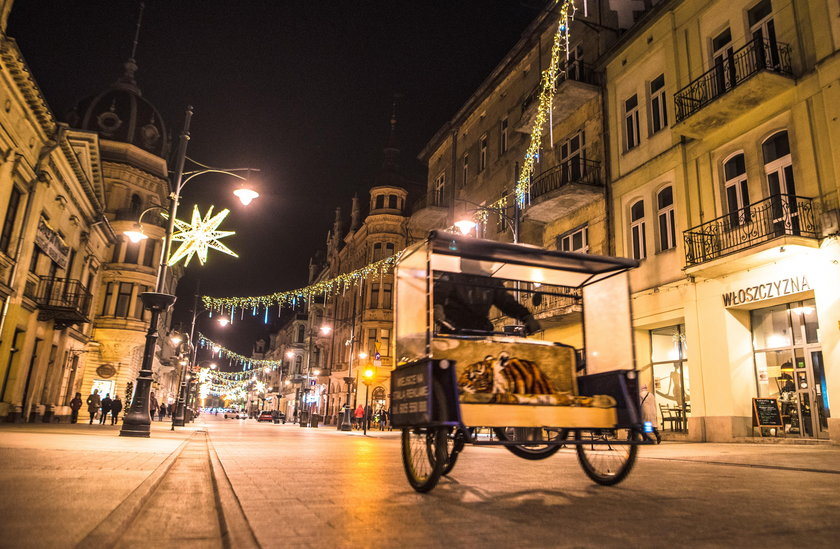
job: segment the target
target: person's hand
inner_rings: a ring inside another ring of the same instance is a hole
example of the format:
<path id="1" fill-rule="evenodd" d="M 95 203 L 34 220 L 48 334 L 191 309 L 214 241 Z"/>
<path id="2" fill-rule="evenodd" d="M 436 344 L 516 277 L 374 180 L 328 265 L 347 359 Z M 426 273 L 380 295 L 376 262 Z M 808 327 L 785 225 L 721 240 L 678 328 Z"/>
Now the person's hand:
<path id="1" fill-rule="evenodd" d="M 456 332 L 456 327 L 446 320 L 446 318 L 443 305 L 439 304 L 434 306 L 434 322 L 452 332 Z"/>
<path id="2" fill-rule="evenodd" d="M 525 321 L 525 331 L 526 335 L 530 335 L 543 330 L 538 320 L 533 317 L 531 314 L 522 319 Z"/>

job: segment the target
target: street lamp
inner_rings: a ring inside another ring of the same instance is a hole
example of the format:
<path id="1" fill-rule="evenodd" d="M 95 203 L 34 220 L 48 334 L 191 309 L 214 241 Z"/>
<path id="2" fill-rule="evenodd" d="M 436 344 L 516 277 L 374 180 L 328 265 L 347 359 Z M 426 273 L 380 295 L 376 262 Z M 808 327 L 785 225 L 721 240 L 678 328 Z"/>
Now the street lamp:
<path id="1" fill-rule="evenodd" d="M 151 311 L 150 325 L 147 331 L 143 357 L 131 404 L 127 412 L 119 436 L 149 437 L 151 422 L 149 411 L 150 392 L 152 380 L 152 366 L 158 333 L 158 322 L 161 314 L 170 309 L 176 300 L 176 296 L 165 293 L 166 276 L 171 249 L 171 244 L 181 191 L 190 180 L 205 173 L 224 173 L 242 180 L 248 179 L 234 172 L 246 171 L 250 174 L 250 169 L 222 169 L 209 167 L 190 160 L 203 169 L 184 173 L 187 147 L 190 137 L 189 129 L 193 111 L 192 107 L 186 107 L 184 126 L 179 139 L 172 184 L 173 191 L 170 195 L 169 217 L 162 247 L 154 292 L 144 292 L 139 296 L 145 308 Z M 137 238 L 137 231 L 142 235 L 141 219 L 138 219 L 134 233 L 126 236 Z M 164 209 L 161 205 L 146 210 L 157 208 Z"/>
<path id="2" fill-rule="evenodd" d="M 367 427 L 369 419 L 369 413 L 368 402 L 370 390 L 370 386 L 373 380 L 374 372 L 373 368 L 366 368 L 363 373 L 363 380 L 362 380 L 366 387 L 365 396 L 364 420 L 363 432 L 366 436 Z"/>
<path id="3" fill-rule="evenodd" d="M 487 206 L 479 204 L 463 199 L 456 199 L 473 206 L 473 212 L 487 212 L 496 214 L 510 223 L 512 229 L 513 243 L 519 243 L 520 208 L 518 199 L 514 198 L 513 209 L 513 215 L 507 214 L 507 207 L 502 206 L 498 207 Z M 477 227 L 477 223 L 472 219 L 465 218 L 455 222 L 454 225 L 463 235 L 467 235 Z"/>

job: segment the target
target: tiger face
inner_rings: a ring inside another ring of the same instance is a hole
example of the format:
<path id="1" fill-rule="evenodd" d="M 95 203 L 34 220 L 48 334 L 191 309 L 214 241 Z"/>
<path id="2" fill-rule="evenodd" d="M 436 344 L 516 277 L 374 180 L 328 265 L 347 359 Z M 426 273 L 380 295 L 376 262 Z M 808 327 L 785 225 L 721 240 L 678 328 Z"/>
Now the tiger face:
<path id="1" fill-rule="evenodd" d="M 458 385 L 462 393 L 474 394 L 477 393 L 489 393 L 493 392 L 494 382 L 494 373 L 493 368 L 495 360 L 492 356 L 487 356 L 484 360 L 466 366 L 464 370 L 458 379 Z"/>

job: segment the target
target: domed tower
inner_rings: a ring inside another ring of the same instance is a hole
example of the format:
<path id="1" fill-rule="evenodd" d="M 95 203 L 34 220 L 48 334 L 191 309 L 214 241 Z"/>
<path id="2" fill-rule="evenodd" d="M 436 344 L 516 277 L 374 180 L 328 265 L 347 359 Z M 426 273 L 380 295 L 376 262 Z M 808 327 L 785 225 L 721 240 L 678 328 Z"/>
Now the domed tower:
<path id="1" fill-rule="evenodd" d="M 407 192 L 405 186 L 406 182 L 399 169 L 399 156 L 400 152 L 396 140 L 396 102 L 395 100 L 390 121 L 390 129 L 388 141 L 383 151 L 383 163 L 380 171 L 375 178 L 374 186 L 370 191 L 371 198 L 369 215 L 387 214 L 403 216 L 405 211 Z"/>
<path id="2" fill-rule="evenodd" d="M 168 207 L 170 190 L 167 165 L 169 143 L 165 123 L 157 108 L 143 96 L 134 76 L 138 68 L 133 51 L 118 79 L 103 90 L 80 101 L 67 116 L 68 123 L 76 128 L 97 133 L 105 190 L 105 214 L 118 237 L 108 262 L 101 266 L 98 289 L 95 293 L 93 337 L 100 345 L 89 355 L 81 389 L 86 395 L 93 388 L 127 397 L 127 385 L 135 379 L 140 367 L 149 315 L 138 296 L 145 291 L 154 291 L 166 223 L 159 206 Z M 124 231 L 135 228 L 142 215 L 142 232 L 149 238 L 133 243 L 123 235 Z M 163 290 L 173 294 L 179 271 L 170 270 Z M 154 369 L 158 379 L 164 377 L 172 367 L 159 364 L 156 359 Z M 165 387 L 153 387 L 159 401 L 167 401 L 169 396 Z"/>

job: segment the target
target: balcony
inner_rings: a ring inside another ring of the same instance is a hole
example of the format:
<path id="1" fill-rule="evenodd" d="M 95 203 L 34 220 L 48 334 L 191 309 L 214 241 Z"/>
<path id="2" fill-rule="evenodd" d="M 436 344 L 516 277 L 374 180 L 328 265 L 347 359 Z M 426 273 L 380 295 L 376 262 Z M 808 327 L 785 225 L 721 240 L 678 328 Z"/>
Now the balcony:
<path id="1" fill-rule="evenodd" d="M 39 309 L 38 320 L 43 321 L 54 320 L 57 327 L 64 327 L 74 324 L 90 322 L 88 316 L 92 300 L 91 294 L 78 280 L 62 278 L 41 277 L 36 280 L 27 281 L 24 291 L 24 295 L 35 301 Z"/>
<path id="2" fill-rule="evenodd" d="M 428 194 L 413 204 L 411 210 L 411 216 L 409 222 L 411 228 L 425 232 L 434 229 L 444 227 L 448 211 L 448 201 L 442 191 Z"/>
<path id="3" fill-rule="evenodd" d="M 792 90 L 794 85 L 791 64 L 791 49 L 789 45 L 757 37 L 727 57 L 719 60 L 714 67 L 677 92 L 674 97 L 676 116 L 675 132 L 690 137 L 699 138 L 760 106 L 764 102 L 776 97 L 788 90 Z M 714 101 L 714 108 L 704 109 Z"/>
<path id="4" fill-rule="evenodd" d="M 554 221 L 586 205 L 603 196 L 603 184 L 599 162 L 583 158 L 577 158 L 553 167 L 532 178 L 530 189 L 530 204 L 526 207 L 525 216 L 529 219 L 543 223 Z"/>
<path id="5" fill-rule="evenodd" d="M 697 271 L 697 267 L 750 248 L 752 256 L 766 249 L 782 245 L 802 245 L 812 247 L 818 246 L 820 235 L 813 199 L 791 195 L 775 195 L 690 229 L 684 232 L 686 268 L 690 275 Z M 742 261 L 727 260 L 728 268 L 733 269 L 750 266 L 751 259 L 747 258 Z"/>
<path id="6" fill-rule="evenodd" d="M 555 90 L 552 118 L 555 123 L 562 121 L 577 110 L 585 103 L 598 96 L 601 82 L 600 73 L 593 70 L 592 66 L 580 61 L 565 66 L 563 72 L 559 73 L 555 82 Z M 523 99 L 521 106 L 522 115 L 516 127 L 517 131 L 527 134 L 531 133 L 539 102 L 539 98 L 542 88 L 541 82 Z"/>

